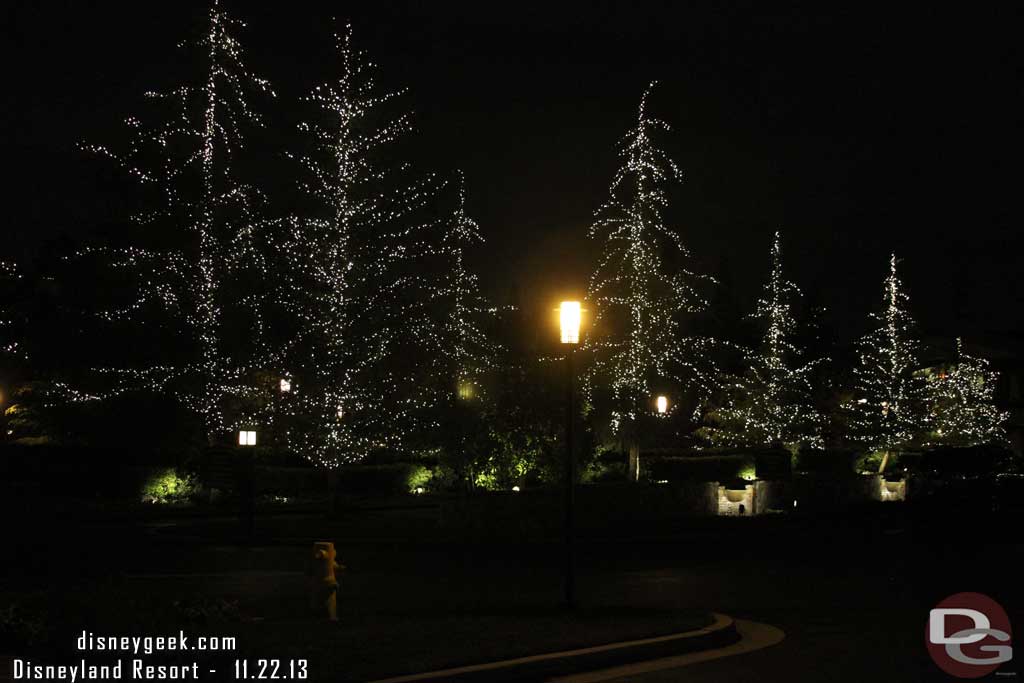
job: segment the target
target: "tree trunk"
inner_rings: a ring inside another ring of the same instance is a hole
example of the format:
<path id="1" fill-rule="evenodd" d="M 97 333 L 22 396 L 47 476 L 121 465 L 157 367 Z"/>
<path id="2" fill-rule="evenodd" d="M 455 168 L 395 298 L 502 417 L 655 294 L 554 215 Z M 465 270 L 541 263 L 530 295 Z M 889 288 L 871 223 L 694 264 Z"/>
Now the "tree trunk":
<path id="1" fill-rule="evenodd" d="M 885 469 L 888 463 L 890 455 L 890 451 L 887 450 L 883 452 L 883 457 L 880 465 L 878 470 L 878 474 L 880 475 L 884 474 Z"/>
<path id="2" fill-rule="evenodd" d="M 636 482 L 639 480 L 640 468 L 640 450 L 638 442 L 634 442 L 629 445 L 627 467 L 627 481 Z"/>

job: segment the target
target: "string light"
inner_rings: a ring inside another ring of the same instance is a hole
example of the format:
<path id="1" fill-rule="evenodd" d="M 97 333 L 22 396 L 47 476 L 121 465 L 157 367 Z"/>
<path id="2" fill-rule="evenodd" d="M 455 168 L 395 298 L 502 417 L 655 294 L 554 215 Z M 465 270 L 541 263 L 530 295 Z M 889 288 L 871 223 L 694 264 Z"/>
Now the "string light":
<path id="1" fill-rule="evenodd" d="M 446 325 L 447 346 L 443 356 L 453 368 L 459 393 L 468 390 L 471 396 L 478 394 L 481 389 L 477 379 L 483 371 L 493 366 L 492 360 L 499 349 L 487 336 L 481 326 L 481 321 L 495 312 L 480 295 L 478 278 L 465 268 L 465 248 L 470 245 L 484 243 L 478 225 L 466 214 L 465 205 L 466 196 L 464 175 L 460 172 L 458 176 L 458 196 L 456 208 L 450 219 L 444 239 L 444 247 L 450 255 L 451 266 L 448 272 L 447 295 L 452 301 Z M 450 371 L 442 370 L 442 375 L 446 376 Z"/>
<path id="2" fill-rule="evenodd" d="M 338 39 L 339 75 L 307 98 L 324 117 L 300 127 L 312 140 L 312 152 L 294 157 L 309 174 L 301 186 L 317 204 L 311 214 L 267 221 L 258 215 L 263 193 L 233 176 L 232 161 L 244 147 L 243 130 L 263 125 L 248 101 L 252 94 L 275 95 L 267 82 L 249 73 L 235 31 L 243 26 L 212 1 L 205 33 L 195 44 L 205 59 L 204 73 L 194 84 L 144 95 L 172 112 L 154 126 L 135 116 L 124 119 L 129 141 L 122 148 L 84 144 L 83 148 L 114 161 L 157 199 L 132 218 L 143 228 L 170 220 L 186 229 L 175 249 L 89 247 L 76 254 L 137 275 L 140 289 L 129 302 L 99 312 L 105 322 L 136 320 L 156 306 L 175 320 L 194 356 L 183 363 L 95 369 L 103 389 L 54 384 L 71 401 L 91 401 L 142 389 L 172 393 L 200 416 L 210 441 L 247 425 L 260 424 L 261 440 L 276 427 L 292 449 L 324 467 L 361 460 L 374 449 L 405 446 L 431 424 L 425 413 L 451 395 L 477 396 L 480 376 L 495 353 L 479 322 L 489 311 L 465 265 L 465 248 L 482 241 L 477 224 L 465 213 L 465 180 L 459 175 L 454 210 L 443 204 L 453 185 L 434 174 L 416 175 L 406 163 L 381 168 L 374 163 L 411 129 L 411 113 L 386 114 L 404 91 L 378 92 L 371 64 L 353 45 L 350 25 Z M 620 144 L 621 165 L 588 233 L 604 247 L 587 292 L 595 312 L 587 346 L 595 359 L 582 380 L 591 400 L 599 386 L 610 388 L 612 426 L 617 430 L 648 410 L 652 386 L 667 381 L 709 392 L 717 376 L 706 360 L 715 340 L 682 334 L 680 317 L 707 308 L 697 288 L 711 278 L 678 266 L 690 256 L 679 234 L 664 222 L 669 188 L 683 179 L 681 171 L 654 139 L 671 128 L 647 112 L 653 82 L 642 95 L 636 122 Z M 893 255 L 876 328 L 859 342 L 851 425 L 855 438 L 875 449 L 895 450 L 923 437 L 927 443 L 971 445 L 1001 438 L 1005 415 L 992 404 L 995 379 L 986 362 L 959 352 L 957 362 L 944 372 L 922 377 L 913 326 Z M 772 273 L 755 315 L 766 323 L 761 348 L 747 353 L 748 373 L 726 379 L 726 401 L 710 414 L 709 439 L 729 445 L 820 444 L 821 417 L 811 407 L 808 371 L 792 341 L 791 301 L 800 291 L 783 277 L 779 233 L 772 247 Z M 14 320 L 0 315 L 0 352 L 25 357 L 10 333 Z M 224 321 L 242 313 L 250 329 L 243 345 L 232 342 Z M 286 333 L 271 328 L 271 310 L 287 313 Z M 14 266 L 3 261 L 0 272 L 5 279 L 21 278 Z M 271 246 L 280 260 L 271 274 Z"/>
<path id="3" fill-rule="evenodd" d="M 625 136 L 619 149 L 622 162 L 611 183 L 609 200 L 598 209 L 588 235 L 604 242 L 603 252 L 589 285 L 588 299 L 594 303 L 593 333 L 587 338 L 586 347 L 593 351 L 594 361 L 583 378 L 583 388 L 592 403 L 597 387 L 608 386 L 612 395 L 611 424 L 616 431 L 626 424 L 633 424 L 642 412 L 646 412 L 653 381 L 669 379 L 681 384 L 694 383 L 705 390 L 712 385 L 712 374 L 701 369 L 712 340 L 682 335 L 679 324 L 681 315 L 702 310 L 708 305 L 696 290 L 699 282 L 711 279 L 675 265 L 690 256 L 678 233 L 667 225 L 662 214 L 668 203 L 667 189 L 682 180 L 682 173 L 673 160 L 654 144 L 658 133 L 671 131 L 666 123 L 648 114 L 648 99 L 655 83 L 650 84 L 641 98 L 636 124 Z"/>
<path id="4" fill-rule="evenodd" d="M 22 361 L 29 359 L 18 338 L 23 334 L 21 316 L 16 316 L 14 307 L 10 305 L 10 292 L 14 290 L 14 285 L 22 280 L 23 276 L 16 263 L 0 260 L 0 281 L 5 285 L 4 289 L 8 294 L 0 304 L 0 353 Z"/>
<path id="5" fill-rule="evenodd" d="M 134 116 L 125 120 L 130 141 L 120 149 L 99 145 L 83 145 L 84 149 L 113 160 L 144 187 L 156 192 L 148 210 L 132 217 L 141 227 L 167 220 L 186 227 L 177 249 L 87 248 L 75 257 L 101 256 L 109 267 L 135 272 L 141 283 L 136 299 L 127 305 L 99 312 L 106 321 L 131 320 L 154 304 L 173 317 L 177 326 L 198 348 L 194 358 L 177 366 L 153 366 L 141 369 L 102 368 L 99 374 L 114 381 L 113 388 L 100 392 L 82 392 L 65 387 L 68 398 L 82 400 L 142 389 L 171 392 L 202 417 L 207 439 L 214 441 L 234 426 L 224 413 L 228 398 L 250 397 L 257 391 L 249 377 L 258 360 L 268 354 L 262 337 L 264 297 L 258 290 L 240 291 L 239 281 L 247 271 L 264 272 L 266 265 L 254 241 L 254 207 L 263 199 L 260 191 L 233 178 L 230 161 L 243 147 L 242 130 L 263 125 L 258 114 L 246 101 L 252 92 L 274 96 L 268 82 L 245 69 L 243 49 L 233 33 L 245 25 L 227 15 L 214 0 L 210 7 L 207 30 L 193 46 L 205 59 L 205 71 L 198 86 L 183 85 L 165 93 L 146 92 L 146 98 L 170 107 L 171 114 L 151 128 Z M 244 311 L 251 322 L 247 345 L 256 350 L 246 365 L 240 349 L 228 344 L 224 327 L 225 309 Z"/>
<path id="6" fill-rule="evenodd" d="M 996 407 L 994 399 L 998 375 L 989 369 L 988 361 L 964 353 L 959 337 L 956 341 L 956 359 L 952 364 L 937 371 L 933 370 L 926 374 L 926 383 L 930 413 L 931 429 L 925 440 L 927 445 L 966 447 L 1005 441 L 1006 436 L 1004 426 L 1010 415 Z"/>
<path id="7" fill-rule="evenodd" d="M 720 405 L 712 407 L 705 417 L 706 425 L 698 431 L 714 445 L 735 447 L 784 446 L 794 450 L 807 447 L 818 448 L 824 446 L 821 434 L 822 418 L 814 408 L 809 377 L 811 371 L 820 361 L 801 364 L 803 353 L 791 340 L 797 324 L 792 314 L 792 301 L 801 295 L 798 287 L 784 277 L 780 234 L 776 231 L 771 250 L 771 272 L 753 317 L 763 323 L 765 331 L 759 349 L 745 351 L 747 370 L 742 376 L 723 376 Z"/>
<path id="8" fill-rule="evenodd" d="M 405 447 L 430 426 L 427 412 L 458 392 L 476 394 L 475 377 L 485 355 L 486 341 L 475 319 L 483 309 L 475 279 L 464 266 L 464 246 L 481 240 L 477 225 L 466 215 L 464 181 L 459 176 L 455 209 L 443 214 L 443 191 L 450 186 L 435 175 L 417 176 L 405 165 L 381 169 L 372 160 L 396 154 L 393 146 L 412 129 L 409 112 L 388 113 L 403 91 L 379 92 L 375 84 L 373 64 L 353 46 L 351 25 L 337 39 L 339 70 L 337 79 L 316 88 L 309 99 L 324 115 L 299 127 L 312 141 L 312 152 L 295 157 L 311 178 L 302 185 L 318 206 L 316 219 L 294 217 L 278 223 L 285 231 L 283 250 L 289 264 L 279 276 L 294 330 L 282 358 L 303 391 L 281 407 L 284 435 L 291 450 L 326 468 L 361 460 L 375 449 Z"/>
<path id="9" fill-rule="evenodd" d="M 847 406 L 851 416 L 850 427 L 852 438 L 875 450 L 888 454 L 908 446 L 928 423 L 923 382 L 919 373 L 921 353 L 909 307 L 909 299 L 897 275 L 897 259 L 891 255 L 889 273 L 884 282 L 883 306 L 880 312 L 870 314 L 876 326 L 857 343 L 858 363 L 854 369 L 854 399 Z"/>

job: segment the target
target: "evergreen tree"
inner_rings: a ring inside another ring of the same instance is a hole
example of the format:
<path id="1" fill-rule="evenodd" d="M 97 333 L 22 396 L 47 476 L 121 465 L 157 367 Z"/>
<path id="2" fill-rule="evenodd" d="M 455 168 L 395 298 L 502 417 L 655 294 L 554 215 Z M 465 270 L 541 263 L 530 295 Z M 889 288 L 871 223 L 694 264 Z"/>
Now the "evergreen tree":
<path id="1" fill-rule="evenodd" d="M 261 334 L 264 293 L 248 284 L 262 279 L 266 263 L 254 236 L 255 211 L 263 195 L 233 175 L 231 162 L 243 146 L 244 129 L 261 126 L 260 116 L 246 102 L 251 93 L 273 94 L 266 81 L 247 72 L 235 31 L 243 25 L 226 14 L 213 0 L 205 33 L 191 46 L 202 67 L 195 80 L 163 93 L 145 93 L 158 110 L 152 123 L 133 116 L 125 120 L 130 140 L 119 148 L 86 144 L 86 149 L 116 161 L 142 188 L 144 209 L 133 219 L 140 227 L 137 244 L 124 249 L 102 247 L 86 249 L 77 257 L 95 256 L 136 279 L 137 288 L 128 302 L 103 309 L 103 320 L 138 323 L 158 311 L 176 335 L 167 344 L 179 351 L 180 359 L 134 367 L 100 368 L 107 385 L 88 394 L 65 387 L 71 399 L 99 398 L 140 389 L 166 391 L 178 397 L 201 417 L 206 437 L 213 442 L 234 426 L 227 407 L 240 397 L 251 393 L 250 370 L 267 351 Z M 163 238 L 160 230 L 169 225 L 174 233 L 170 240 Z M 246 333 L 237 330 L 239 319 Z"/>
<path id="2" fill-rule="evenodd" d="M 785 447 L 794 450 L 804 447 L 822 447 L 821 419 L 814 408 L 809 377 L 815 363 L 801 364 L 804 353 L 793 342 L 796 324 L 792 311 L 793 302 L 800 294 L 798 288 L 783 275 L 780 235 L 776 231 L 771 251 L 771 273 L 753 318 L 763 323 L 764 333 L 759 349 L 746 352 L 747 371 L 739 376 L 726 377 L 719 393 L 718 405 L 710 410 L 705 417 L 706 425 L 698 431 L 714 445 L 750 447 Z"/>
<path id="3" fill-rule="evenodd" d="M 426 429 L 425 416 L 451 395 L 461 373 L 471 373 L 478 331 L 470 321 L 475 284 L 463 265 L 462 245 L 477 236 L 475 225 L 465 216 L 460 189 L 459 204 L 449 218 L 442 215 L 438 198 L 445 184 L 432 175 L 415 175 L 407 164 L 388 161 L 400 156 L 399 140 L 410 131 L 410 113 L 390 110 L 402 92 L 380 92 L 375 84 L 372 65 L 352 44 L 351 26 L 338 38 L 339 74 L 333 82 L 317 87 L 310 99 L 321 111 L 316 122 L 301 125 L 314 143 L 311 152 L 298 158 L 311 178 L 305 186 L 314 202 L 313 218 L 292 218 L 281 223 L 288 230 L 282 247 L 290 262 L 281 299 L 294 323 L 282 357 L 285 368 L 296 377 L 296 387 L 281 405 L 283 428 L 289 446 L 312 461 L 328 467 L 361 460 L 375 450 L 404 447 Z"/>
<path id="4" fill-rule="evenodd" d="M 479 393 L 479 376 L 490 366 L 497 350 L 482 327 L 483 323 L 494 311 L 481 296 L 477 277 L 467 269 L 465 252 L 468 247 L 483 242 L 483 238 L 475 221 L 465 213 L 465 180 L 460 172 L 459 177 L 457 202 L 446 226 L 442 247 L 449 259 L 442 291 L 449 299 L 446 303 L 447 319 L 443 329 L 444 338 L 436 357 L 441 360 L 441 376 L 449 380 L 454 375 L 458 394 Z"/>
<path id="5" fill-rule="evenodd" d="M 17 310 L 17 302 L 12 300 L 13 296 L 21 293 L 24 284 L 22 272 L 16 263 L 0 260 L 0 283 L 3 287 L 5 294 L 0 300 L 0 360 L 5 368 L 7 363 L 13 360 L 25 360 L 27 357 L 23 342 L 24 330 L 25 325 L 22 312 Z"/>
<path id="6" fill-rule="evenodd" d="M 890 455 L 912 444 L 927 426 L 923 380 L 919 374 L 921 351 L 915 332 L 915 324 L 909 310 L 909 299 L 897 275 L 897 259 L 892 255 L 890 259 L 890 272 L 884 282 L 882 310 L 870 315 L 876 326 L 857 343 L 859 361 L 854 370 L 855 381 L 853 402 L 848 406 L 851 413 L 850 426 L 852 438 L 883 454 L 880 472 L 884 471 Z"/>
<path id="7" fill-rule="evenodd" d="M 957 339 L 957 356 L 955 361 L 948 366 L 929 371 L 927 375 L 927 398 L 930 410 L 930 422 L 926 444 L 962 447 L 976 446 L 1005 440 L 1004 425 L 1009 415 L 998 409 L 994 402 L 994 396 L 998 375 L 990 369 L 986 360 L 963 353 L 961 340 Z"/>
<path id="8" fill-rule="evenodd" d="M 697 291 L 701 281 L 709 278 L 695 274 L 685 266 L 689 253 L 677 231 L 668 225 L 664 217 L 670 187 L 681 181 L 682 173 L 673 160 L 655 144 L 660 133 L 671 130 L 667 124 L 649 114 L 648 104 L 653 82 L 642 96 L 636 122 L 619 146 L 622 163 L 610 185 L 610 199 L 598 209 L 589 237 L 603 241 L 603 252 L 590 282 L 588 298 L 596 310 L 587 346 L 593 353 L 594 362 L 584 378 L 584 390 L 594 406 L 599 392 L 607 393 L 608 412 L 613 431 L 630 444 L 632 476 L 636 477 L 638 458 L 638 419 L 650 410 L 653 387 L 669 382 L 677 386 L 697 385 L 707 388 L 709 376 L 700 370 L 707 340 L 682 335 L 682 316 L 705 309 L 707 303 Z"/>

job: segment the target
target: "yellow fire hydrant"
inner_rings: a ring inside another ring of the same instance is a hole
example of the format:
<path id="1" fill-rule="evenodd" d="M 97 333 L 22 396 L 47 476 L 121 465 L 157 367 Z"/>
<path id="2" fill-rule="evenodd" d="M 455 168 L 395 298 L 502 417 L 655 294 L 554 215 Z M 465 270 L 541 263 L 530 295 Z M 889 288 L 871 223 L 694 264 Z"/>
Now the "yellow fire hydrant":
<path id="1" fill-rule="evenodd" d="M 318 611 L 326 607 L 328 619 L 332 621 L 337 621 L 337 599 L 338 583 L 335 571 L 343 571 L 346 567 L 336 562 L 336 552 L 333 542 L 316 542 L 313 547 L 312 570 L 310 585 L 310 608 Z"/>

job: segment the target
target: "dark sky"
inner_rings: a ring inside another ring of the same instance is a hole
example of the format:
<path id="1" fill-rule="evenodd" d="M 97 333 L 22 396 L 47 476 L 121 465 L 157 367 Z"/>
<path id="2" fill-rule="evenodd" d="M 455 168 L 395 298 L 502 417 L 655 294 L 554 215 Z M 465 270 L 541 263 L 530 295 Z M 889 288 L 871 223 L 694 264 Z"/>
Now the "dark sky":
<path id="1" fill-rule="evenodd" d="M 570 3 L 314 2 L 225 3 L 249 24 L 243 35 L 252 68 L 274 80 L 279 118 L 291 125 L 288 103 L 331 75 L 332 17 L 353 21 L 357 41 L 379 65 L 383 85 L 409 88 L 408 102 L 416 111 L 422 161 L 442 172 L 459 167 L 466 173 L 470 207 L 489 242 L 473 256 L 489 293 L 503 300 L 513 284 L 522 288 L 526 304 L 541 306 L 585 285 L 594 247 L 583 238 L 593 210 L 602 202 L 616 164 L 615 144 L 630 125 L 646 82 L 659 79 L 651 107 L 675 128 L 666 143 L 687 176 L 673 200 L 672 219 L 695 254 L 698 269 L 734 280 L 741 304 L 749 305 L 766 273 L 770 234 L 782 229 L 791 277 L 831 306 L 840 325 L 855 333 L 878 298 L 889 251 L 898 252 L 918 318 L 926 332 L 967 335 L 1024 331 L 1018 201 L 1020 148 L 1016 140 L 1019 63 L 1011 3 L 903 10 L 811 3 L 770 10 L 765 3 L 733 4 L 728 8 L 673 2 Z M 6 3 L 5 99 L 0 143 L 7 168 L 7 250 L 20 257 L 62 233 L 85 239 L 116 203 L 94 191 L 95 164 L 74 150 L 76 140 L 96 137 L 137 106 L 140 92 L 174 81 L 178 42 L 203 23 L 203 3 L 168 2 L 100 3 L 38 1 Z"/>

